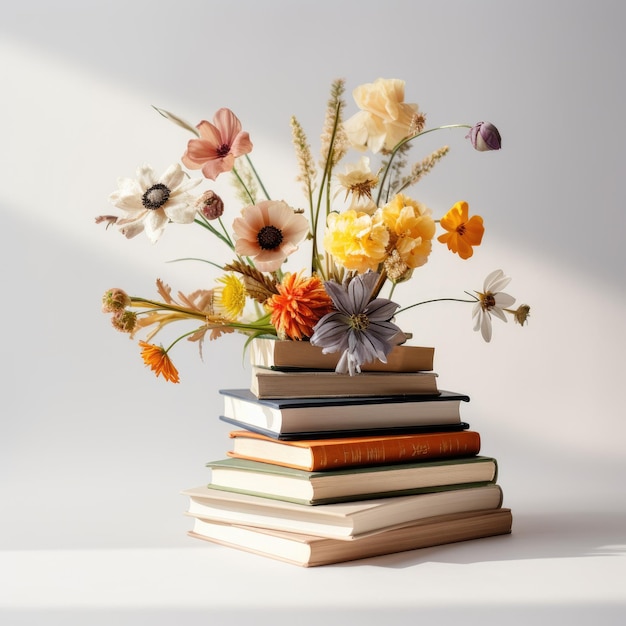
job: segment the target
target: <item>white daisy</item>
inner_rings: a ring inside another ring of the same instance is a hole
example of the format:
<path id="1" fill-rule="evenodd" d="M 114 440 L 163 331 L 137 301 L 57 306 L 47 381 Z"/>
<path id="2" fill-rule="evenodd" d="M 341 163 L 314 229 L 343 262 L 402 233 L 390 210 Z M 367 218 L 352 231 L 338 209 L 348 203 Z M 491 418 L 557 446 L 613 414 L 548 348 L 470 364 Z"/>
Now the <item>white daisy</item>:
<path id="1" fill-rule="evenodd" d="M 118 180 L 119 189 L 111 194 L 109 198 L 114 205 L 126 212 L 125 216 L 117 220 L 116 224 L 121 227 L 120 231 L 129 239 L 144 231 L 153 244 L 159 239 L 169 221 L 185 225 L 194 221 L 197 209 L 194 205 L 195 198 L 187 191 L 198 185 L 203 179 L 195 179 L 184 182 L 185 174 L 178 163 L 169 167 L 158 179 L 149 165 L 138 167 L 136 179 L 124 178 Z"/>
<path id="2" fill-rule="evenodd" d="M 508 294 L 500 291 L 509 284 L 511 278 L 504 275 L 503 270 L 495 270 L 488 275 L 485 279 L 483 289 L 483 293 L 477 291 L 478 297 L 478 302 L 473 306 L 474 330 L 476 331 L 480 329 L 483 339 L 487 342 L 491 341 L 492 331 L 491 316 L 492 314 L 506 323 L 507 319 L 504 310 L 510 308 L 515 302 L 515 298 Z"/>

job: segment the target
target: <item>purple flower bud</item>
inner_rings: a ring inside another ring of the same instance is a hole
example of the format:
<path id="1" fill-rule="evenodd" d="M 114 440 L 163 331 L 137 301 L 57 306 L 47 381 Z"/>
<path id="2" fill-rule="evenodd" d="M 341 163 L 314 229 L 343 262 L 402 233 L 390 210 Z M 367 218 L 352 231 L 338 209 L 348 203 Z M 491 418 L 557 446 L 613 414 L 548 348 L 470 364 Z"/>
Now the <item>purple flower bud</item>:
<path id="1" fill-rule="evenodd" d="M 470 139 L 474 148 L 479 151 L 484 151 L 499 150 L 501 147 L 501 137 L 497 128 L 489 122 L 480 122 L 474 125 L 466 137 Z"/>

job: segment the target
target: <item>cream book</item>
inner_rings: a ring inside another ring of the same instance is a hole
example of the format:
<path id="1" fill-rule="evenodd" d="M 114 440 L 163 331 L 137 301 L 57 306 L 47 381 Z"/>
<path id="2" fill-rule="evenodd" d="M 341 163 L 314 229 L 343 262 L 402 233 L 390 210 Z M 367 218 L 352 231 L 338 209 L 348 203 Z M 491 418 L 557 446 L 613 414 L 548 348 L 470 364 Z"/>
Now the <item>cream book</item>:
<path id="1" fill-rule="evenodd" d="M 323 354 L 321 347 L 314 346 L 307 341 L 294 341 L 260 337 L 251 340 L 249 347 L 250 361 L 252 365 L 282 369 L 311 369 L 334 370 L 337 365 L 340 354 L 336 353 Z M 363 371 L 394 371 L 399 372 L 428 371 L 433 369 L 434 355 L 434 348 L 402 344 L 394 347 L 388 356 L 386 363 L 376 360 L 363 365 Z"/>
<path id="2" fill-rule="evenodd" d="M 314 567 L 459 542 L 509 534 L 512 528 L 512 516 L 510 508 L 499 508 L 430 518 L 408 525 L 349 541 L 344 541 L 316 536 L 261 528 L 246 527 L 196 518 L 192 530 L 187 534 L 196 538 L 304 567 Z"/>
<path id="3" fill-rule="evenodd" d="M 350 541 L 357 537 L 439 515 L 499 508 L 502 503 L 502 490 L 496 483 L 483 486 L 412 495 L 312 506 L 245 494 L 219 490 L 204 486 L 194 488 L 183 491 L 189 498 L 187 514 L 211 521 L 302 533 Z"/>

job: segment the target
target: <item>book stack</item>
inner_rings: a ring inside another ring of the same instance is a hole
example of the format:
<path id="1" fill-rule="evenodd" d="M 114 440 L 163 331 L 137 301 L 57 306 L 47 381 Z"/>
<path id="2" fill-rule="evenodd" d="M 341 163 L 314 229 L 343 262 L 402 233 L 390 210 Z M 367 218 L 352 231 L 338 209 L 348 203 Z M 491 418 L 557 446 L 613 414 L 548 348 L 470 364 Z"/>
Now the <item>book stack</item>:
<path id="1" fill-rule="evenodd" d="M 510 533 L 512 524 L 511 510 L 503 507 L 502 488 L 497 482 L 498 464 L 494 457 L 482 455 L 480 435 L 461 419 L 461 406 L 470 399 L 467 395 L 439 389 L 433 367 L 434 349 L 403 345 L 393 349 L 386 364 L 376 363 L 355 377 L 335 373 L 336 355 L 323 355 L 320 349 L 303 342 L 256 338 L 251 343 L 252 377 L 249 389 L 220 389 L 225 404 L 220 419 L 233 426 L 226 458 L 210 461 L 211 483 L 183 491 L 189 497 L 188 515 L 194 518 L 190 536 L 307 567 L 316 566 Z"/>

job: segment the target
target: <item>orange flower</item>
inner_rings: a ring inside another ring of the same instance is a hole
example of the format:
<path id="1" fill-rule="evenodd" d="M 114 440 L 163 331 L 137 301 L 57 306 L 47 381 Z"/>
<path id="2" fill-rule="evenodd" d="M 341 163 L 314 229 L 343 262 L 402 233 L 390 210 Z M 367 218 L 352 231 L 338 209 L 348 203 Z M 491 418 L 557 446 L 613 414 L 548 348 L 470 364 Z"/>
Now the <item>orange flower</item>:
<path id="1" fill-rule="evenodd" d="M 145 364 L 151 368 L 155 372 L 156 376 L 162 375 L 168 381 L 174 383 L 179 383 L 179 375 L 177 369 L 173 364 L 165 349 L 161 346 L 150 344 L 144 341 L 140 341 L 139 344 L 142 349 L 141 355 Z"/>
<path id="2" fill-rule="evenodd" d="M 279 336 L 295 340 L 299 340 L 310 337 L 313 333 L 313 328 L 320 318 L 332 310 L 332 300 L 326 292 L 321 280 L 317 276 L 307 277 L 302 277 L 301 273 L 291 273 L 286 275 L 281 284 L 277 285 L 278 293 L 272 296 L 267 300 L 266 305 L 270 312 L 272 325 L 276 328 Z"/>
<path id="3" fill-rule="evenodd" d="M 458 253 L 462 259 L 469 259 L 473 254 L 473 246 L 477 246 L 481 243 L 484 232 L 483 220 L 481 216 L 475 215 L 470 218 L 468 217 L 469 207 L 468 202 L 460 201 L 455 204 L 440 220 L 441 225 L 447 232 L 439 236 L 438 239 L 441 243 L 446 243 L 449 249 L 454 253 Z"/>

